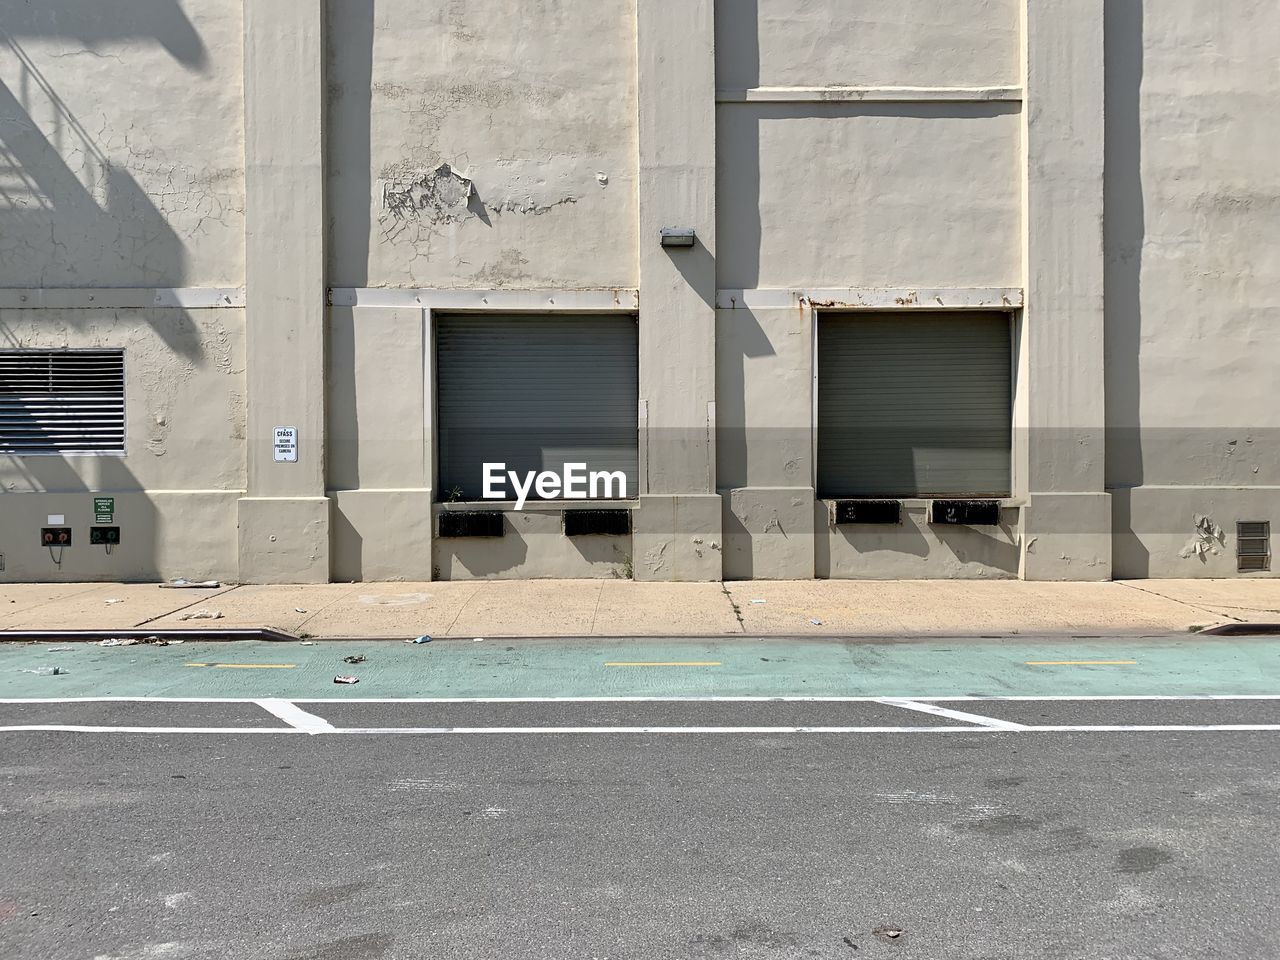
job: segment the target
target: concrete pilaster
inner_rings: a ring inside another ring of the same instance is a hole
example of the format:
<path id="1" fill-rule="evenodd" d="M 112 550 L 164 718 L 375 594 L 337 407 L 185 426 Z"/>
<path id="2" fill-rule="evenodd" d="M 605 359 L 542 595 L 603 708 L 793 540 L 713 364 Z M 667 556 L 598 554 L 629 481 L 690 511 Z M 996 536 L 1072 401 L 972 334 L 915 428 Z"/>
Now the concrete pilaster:
<path id="1" fill-rule="evenodd" d="M 640 367 L 640 393 L 644 415 L 642 507 L 635 515 L 636 579 L 720 579 L 720 503 L 716 493 L 714 440 L 716 244 L 715 233 L 715 77 L 713 0 L 645 0 L 638 4 Z M 697 238 L 694 247 L 663 248 L 659 240 L 663 227 L 694 228 Z"/>
<path id="2" fill-rule="evenodd" d="M 1104 479 L 1103 203 L 1104 199 L 1104 0 L 1074 0 L 1053 4 L 1027 0 L 1024 9 L 1024 139 L 1026 170 L 1024 209 L 1026 308 L 1020 325 L 1018 430 L 1016 484 L 1027 499 L 1021 572 L 1026 579 L 1108 579 L 1111 571 L 1111 512 Z"/>
<path id="3" fill-rule="evenodd" d="M 243 582 L 321 582 L 329 580 L 329 502 L 325 495 L 325 443 L 324 328 L 325 324 L 323 119 L 324 109 L 324 3 L 320 0 L 244 0 L 244 63 L 246 203 L 247 450 L 247 493 L 238 510 L 240 577 Z M 298 462 L 282 463 L 273 460 L 273 433 L 277 425 L 298 428 Z"/>

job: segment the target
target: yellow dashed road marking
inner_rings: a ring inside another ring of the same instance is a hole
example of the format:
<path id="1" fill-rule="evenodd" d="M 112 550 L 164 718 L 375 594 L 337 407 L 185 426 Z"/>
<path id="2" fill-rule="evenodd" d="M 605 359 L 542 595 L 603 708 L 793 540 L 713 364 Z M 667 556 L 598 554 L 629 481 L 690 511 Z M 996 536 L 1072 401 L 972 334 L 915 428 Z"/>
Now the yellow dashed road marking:
<path id="1" fill-rule="evenodd" d="M 711 667 L 722 666 L 721 662 L 708 661 L 704 662 L 679 662 L 671 661 L 669 662 L 606 662 L 605 667 Z"/>
<path id="2" fill-rule="evenodd" d="M 1026 665 L 1042 666 L 1071 665 L 1135 665 L 1139 662 L 1135 660 L 1076 660 L 1072 661 L 1025 661 Z"/>

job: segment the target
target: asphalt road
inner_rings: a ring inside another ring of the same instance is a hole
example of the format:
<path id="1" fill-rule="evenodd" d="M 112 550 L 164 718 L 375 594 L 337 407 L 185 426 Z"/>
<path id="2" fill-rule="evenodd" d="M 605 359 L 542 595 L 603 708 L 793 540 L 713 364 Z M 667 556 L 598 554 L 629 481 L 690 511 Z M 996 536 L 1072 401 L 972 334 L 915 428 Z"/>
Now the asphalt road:
<path id="1" fill-rule="evenodd" d="M 629 704 L 301 704 L 337 727 L 912 725 L 911 733 L 488 733 L 465 735 L 299 734 L 254 704 L 6 704 L 0 723 L 280 728 L 280 733 L 0 732 L 0 958 L 391 960 L 395 958 L 929 958 L 933 960 L 1105 960 L 1280 957 L 1280 732 L 1227 730 L 1132 732 L 943 731 L 957 721 L 875 703 L 650 703 Z M 949 703 L 989 717 L 1039 725 L 1276 724 L 1275 700 L 1219 702 L 1140 701 Z"/>

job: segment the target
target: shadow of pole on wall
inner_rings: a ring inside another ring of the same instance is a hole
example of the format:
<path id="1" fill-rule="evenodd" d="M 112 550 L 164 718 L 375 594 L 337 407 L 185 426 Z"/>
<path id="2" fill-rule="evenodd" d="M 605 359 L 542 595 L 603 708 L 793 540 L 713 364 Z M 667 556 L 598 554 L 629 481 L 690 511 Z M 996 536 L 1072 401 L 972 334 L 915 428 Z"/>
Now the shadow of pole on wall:
<path id="1" fill-rule="evenodd" d="M 1141 424 L 1142 268 L 1146 228 L 1142 162 L 1142 88 L 1144 76 L 1144 0 L 1108 0 L 1105 9 L 1105 155 L 1104 302 L 1105 320 L 1106 486 L 1113 495 L 1115 540 L 1113 561 L 1117 575 L 1143 577 L 1149 573 L 1150 555 L 1132 530 L 1132 489 L 1143 486 L 1145 477 Z"/>

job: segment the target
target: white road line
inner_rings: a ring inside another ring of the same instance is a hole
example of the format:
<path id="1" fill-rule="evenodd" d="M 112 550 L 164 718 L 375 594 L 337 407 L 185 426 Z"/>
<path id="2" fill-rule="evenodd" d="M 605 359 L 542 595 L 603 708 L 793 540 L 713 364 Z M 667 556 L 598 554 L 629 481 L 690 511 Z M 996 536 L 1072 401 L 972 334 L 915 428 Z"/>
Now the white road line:
<path id="1" fill-rule="evenodd" d="M 1280 732 L 1280 724 L 1229 724 L 1225 725 L 1061 725 L 1027 726 L 1010 729 L 987 726 L 861 726 L 838 727 L 772 726 L 735 727 L 667 726 L 525 727 L 476 727 L 336 728 L 321 733 L 357 735 L 531 735 L 691 734 L 700 735 L 747 734 L 754 735 L 821 734 L 967 733 L 972 734 L 1055 733 L 1232 732 Z M 124 733 L 168 735 L 303 734 L 308 732 L 292 727 L 232 727 L 226 728 L 90 726 L 45 724 L 33 725 L 0 726 L 0 733 L 25 732 Z"/>
<path id="2" fill-rule="evenodd" d="M 1025 725 L 1012 722 L 951 709 L 927 703 L 901 698 L 883 698 L 876 702 L 886 705 L 948 718 L 995 729 L 1012 730 L 1023 729 Z"/>
<path id="3" fill-rule="evenodd" d="M 944 732 L 984 732 L 987 728 L 968 726 L 961 727 L 877 726 L 547 726 L 543 727 L 437 727 L 339 728 L 334 731 L 340 734 L 466 735 L 487 734 L 522 735 L 570 734 L 578 735 L 615 734 L 704 734 L 712 735 L 735 734 L 760 735 L 791 734 L 834 734 Z"/>
<path id="4" fill-rule="evenodd" d="M 206 734 L 223 735 L 247 733 L 252 734 L 301 734 L 305 731 L 290 727 L 271 727 L 267 728 L 249 727 L 155 727 L 133 726 L 102 726 L 51 724 L 36 724 L 34 725 L 22 725 L 0 726 L 0 733 L 21 732 L 121 733 L 160 734 Z"/>
<path id="5" fill-rule="evenodd" d="M 311 734 L 334 732 L 335 728 L 329 722 L 314 714 L 304 711 L 291 701 L 271 698 L 253 701 L 260 707 L 298 730 Z"/>
<path id="6" fill-rule="evenodd" d="M 970 703 L 994 700 L 1004 703 L 1086 703 L 1113 701 L 1120 704 L 1127 700 L 1140 700 L 1201 701 L 1205 702 L 1219 700 L 1280 700 L 1280 695 L 1273 694 L 1098 694 L 1090 696 L 913 696 L 912 700 L 927 700 L 933 703 Z"/>
<path id="7" fill-rule="evenodd" d="M 1171 695 L 958 695 L 893 697 L 873 696 L 619 696 L 571 697 L 471 697 L 359 698 L 355 697 L 289 698 L 287 702 L 298 704 L 505 704 L 700 703 L 879 703 L 887 700 L 909 700 L 916 703 L 1049 702 L 1103 702 L 1154 701 L 1183 702 L 1280 701 L 1280 694 L 1175 694 Z M 98 703 L 164 703 L 257 704 L 261 698 L 245 697 L 83 696 L 79 697 L 0 698 L 0 705 Z"/>
<path id="8" fill-rule="evenodd" d="M 1023 730 L 1038 732 L 1185 732 L 1280 731 L 1280 724 L 1227 724 L 1205 725 L 1186 725 L 1166 724 L 1164 725 L 1049 725 L 1027 726 Z"/>

